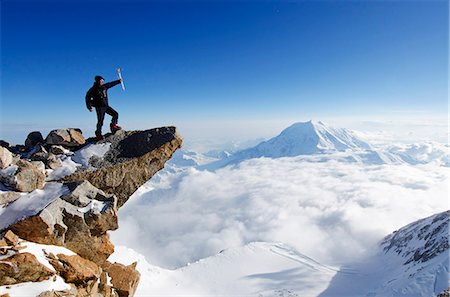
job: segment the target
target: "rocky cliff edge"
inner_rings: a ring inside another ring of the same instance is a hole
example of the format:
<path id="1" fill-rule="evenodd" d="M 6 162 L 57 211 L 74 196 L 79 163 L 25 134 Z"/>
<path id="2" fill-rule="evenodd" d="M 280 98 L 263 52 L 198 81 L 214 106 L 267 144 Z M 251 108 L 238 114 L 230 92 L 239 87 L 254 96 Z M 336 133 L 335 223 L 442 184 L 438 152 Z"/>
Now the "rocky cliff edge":
<path id="1" fill-rule="evenodd" d="M 139 281 L 139 274 L 135 269 L 135 265 L 125 266 L 119 263 L 110 263 L 107 259 L 115 249 L 109 238 L 108 231 L 118 229 L 118 210 L 136 190 L 160 170 L 182 144 L 182 140 L 174 127 L 162 127 L 143 131 L 119 131 L 100 142 L 95 142 L 91 139 L 85 140 L 79 129 L 61 129 L 52 131 L 45 139 L 36 131 L 29 134 L 24 144 L 12 147 L 2 140 L 0 148 L 0 236 L 0 286 L 9 286 L 26 282 L 40 282 L 50 279 L 62 278 L 65 284 L 70 284 L 70 288 L 60 292 L 54 290 L 43 292 L 38 296 L 133 296 Z M 44 261 L 37 259 L 35 254 L 27 252 L 27 246 L 35 245 L 47 247 L 62 246 L 69 252 L 56 254 L 44 252 Z"/>

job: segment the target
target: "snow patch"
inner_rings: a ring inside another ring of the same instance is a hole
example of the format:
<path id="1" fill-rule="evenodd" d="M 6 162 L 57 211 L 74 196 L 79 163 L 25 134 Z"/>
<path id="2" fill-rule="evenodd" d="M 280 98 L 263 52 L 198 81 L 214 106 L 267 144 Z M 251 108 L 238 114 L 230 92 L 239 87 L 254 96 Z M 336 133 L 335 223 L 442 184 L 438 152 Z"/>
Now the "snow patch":
<path id="1" fill-rule="evenodd" d="M 9 226 L 20 220 L 37 214 L 48 205 L 59 197 L 68 193 L 69 192 L 68 188 L 59 183 L 47 182 L 42 190 L 36 190 L 21 196 L 21 197 L 4 208 L 0 208 L 0 230 L 6 229 Z"/>

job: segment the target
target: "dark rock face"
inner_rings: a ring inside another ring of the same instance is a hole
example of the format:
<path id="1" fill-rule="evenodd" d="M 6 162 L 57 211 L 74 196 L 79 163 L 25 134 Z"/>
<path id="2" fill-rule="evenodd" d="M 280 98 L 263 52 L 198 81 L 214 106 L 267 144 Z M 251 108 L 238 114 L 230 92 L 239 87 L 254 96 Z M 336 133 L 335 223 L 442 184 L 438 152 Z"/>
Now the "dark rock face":
<path id="1" fill-rule="evenodd" d="M 384 252 L 394 252 L 406 259 L 404 265 L 414 262 L 426 262 L 431 259 L 444 252 L 448 252 L 449 248 L 449 233 L 450 211 L 446 211 L 418 221 L 406 226 L 390 235 L 385 238 L 381 244 Z M 415 241 L 419 244 L 410 244 Z"/>
<path id="2" fill-rule="evenodd" d="M 29 149 L 31 149 L 38 144 L 42 144 L 45 142 L 42 135 L 39 131 L 34 131 L 30 133 L 29 133 L 25 141 L 25 147 Z"/>
<path id="3" fill-rule="evenodd" d="M 119 131 L 105 140 L 111 143 L 110 149 L 102 159 L 98 159 L 90 163 L 98 169 L 94 170 L 82 170 L 62 179 L 66 182 L 88 180 L 91 184 L 107 193 L 116 195 L 118 198 L 118 207 L 122 206 L 134 192 L 157 172 L 163 168 L 166 161 L 170 159 L 172 155 L 182 144 L 182 139 L 176 132 L 175 127 L 165 127 L 142 131 L 133 131 L 131 132 Z"/>

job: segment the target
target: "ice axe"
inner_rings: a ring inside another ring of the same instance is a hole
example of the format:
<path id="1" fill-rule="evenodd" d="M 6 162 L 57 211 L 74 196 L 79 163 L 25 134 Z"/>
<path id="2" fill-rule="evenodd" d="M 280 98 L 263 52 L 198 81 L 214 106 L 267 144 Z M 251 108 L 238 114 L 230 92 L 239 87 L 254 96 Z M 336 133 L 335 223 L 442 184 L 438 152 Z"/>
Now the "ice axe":
<path id="1" fill-rule="evenodd" d="M 121 73 L 121 68 L 117 68 L 118 77 L 121 79 L 121 85 L 123 90 L 125 91 L 125 88 L 123 80 Z"/>

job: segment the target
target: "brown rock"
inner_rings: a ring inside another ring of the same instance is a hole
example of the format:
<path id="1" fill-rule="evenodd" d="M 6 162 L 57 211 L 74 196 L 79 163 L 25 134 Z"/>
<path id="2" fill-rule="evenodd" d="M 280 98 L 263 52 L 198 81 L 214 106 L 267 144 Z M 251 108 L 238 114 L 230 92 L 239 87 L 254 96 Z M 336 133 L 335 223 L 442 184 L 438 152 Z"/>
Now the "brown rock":
<path id="1" fill-rule="evenodd" d="M 77 146 L 85 144 L 85 138 L 84 138 L 80 129 L 77 129 L 69 128 L 68 131 L 71 137 L 71 142 L 75 145 L 73 146 Z"/>
<path id="2" fill-rule="evenodd" d="M 54 272 L 49 269 L 39 262 L 33 254 L 27 253 L 16 253 L 14 255 L 0 261 L 0 285 L 9 285 L 26 282 L 38 282 L 49 279 L 50 277 L 54 275 Z"/>
<path id="3" fill-rule="evenodd" d="M 10 297 L 9 293 L 4 293 L 6 294 L 1 294 L 0 297 Z"/>
<path id="4" fill-rule="evenodd" d="M 127 132 L 122 130 L 107 138 L 106 141 L 111 142 L 111 147 L 103 160 L 96 163 L 97 170 L 84 170 L 73 174 L 62 179 L 67 182 L 88 180 L 91 184 L 109 194 L 115 194 L 118 198 L 118 207 L 122 206 L 134 192 L 157 172 L 164 167 L 165 162 L 169 160 L 174 152 L 182 146 L 182 139 L 177 133 L 175 127 L 165 127 L 142 131 L 135 131 Z"/>
<path id="5" fill-rule="evenodd" d="M 31 163 L 25 160 L 19 160 L 17 163 L 18 168 L 15 177 L 15 183 L 16 181 L 15 189 L 20 192 L 30 192 L 36 189 L 42 189 L 44 185 L 45 178 L 45 174 Z"/>
<path id="6" fill-rule="evenodd" d="M 128 266 L 119 263 L 115 263 L 106 268 L 107 273 L 111 278 L 111 282 L 113 287 L 117 292 L 120 297 L 133 296 L 137 288 L 140 278 L 140 274 L 135 268 L 137 264 L 136 262 Z"/>
<path id="7" fill-rule="evenodd" d="M 0 169 L 3 169 L 7 167 L 11 164 L 13 160 L 13 156 L 11 152 L 6 148 L 2 146 L 0 146 Z"/>
<path id="8" fill-rule="evenodd" d="M 62 129 L 52 130 L 46 138 L 46 143 L 50 145 L 61 145 L 67 147 L 76 147 L 84 144 L 85 140 L 83 136 L 82 135 L 81 130 L 77 129 L 70 128 L 68 129 Z"/>
<path id="9" fill-rule="evenodd" d="M 79 284 L 83 283 L 87 283 L 87 281 L 99 278 L 101 273 L 101 269 L 94 263 L 81 257 L 78 255 L 72 255 L 70 256 L 62 254 L 57 254 L 57 260 L 53 259 L 49 261 L 52 265 L 66 282 L 71 283 Z"/>
<path id="10" fill-rule="evenodd" d="M 13 246 L 17 246 L 17 245 L 19 241 L 19 237 L 10 230 L 8 230 L 3 236 L 3 238 L 6 242 L 9 245 Z"/>

